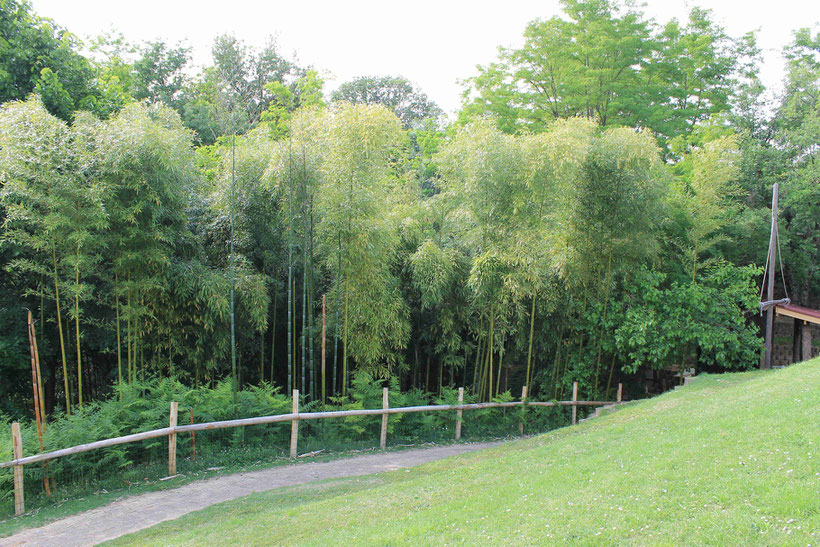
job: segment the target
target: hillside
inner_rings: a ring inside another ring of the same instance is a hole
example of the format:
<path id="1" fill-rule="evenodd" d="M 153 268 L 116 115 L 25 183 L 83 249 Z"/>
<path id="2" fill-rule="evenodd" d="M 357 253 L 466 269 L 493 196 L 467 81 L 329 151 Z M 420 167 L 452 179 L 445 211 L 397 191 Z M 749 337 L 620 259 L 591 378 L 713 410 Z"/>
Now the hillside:
<path id="1" fill-rule="evenodd" d="M 620 543 L 731 544 L 816 544 L 820 535 L 820 467 L 817 453 L 820 440 L 820 359 L 783 369 L 700 377 L 690 385 L 653 399 L 634 403 L 589 422 L 500 447 L 402 471 L 257 495 L 225 503 L 119 540 L 120 544 L 222 544 L 240 538 L 247 544 L 539 544 L 567 541 L 600 544 Z"/>

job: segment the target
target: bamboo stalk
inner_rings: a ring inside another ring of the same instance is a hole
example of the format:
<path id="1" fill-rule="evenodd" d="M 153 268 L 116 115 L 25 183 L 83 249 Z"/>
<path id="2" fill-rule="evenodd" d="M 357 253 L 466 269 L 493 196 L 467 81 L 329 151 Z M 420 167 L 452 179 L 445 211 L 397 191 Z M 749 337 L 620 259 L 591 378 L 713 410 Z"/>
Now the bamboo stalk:
<path id="1" fill-rule="evenodd" d="M 342 371 L 342 387 L 341 391 L 344 398 L 346 396 L 347 384 L 347 358 L 348 336 L 348 329 L 349 325 L 348 318 L 348 283 L 347 276 L 345 276 L 344 281 L 345 298 L 344 309 L 344 323 L 343 346 Z"/>
<path id="2" fill-rule="evenodd" d="M 522 407 L 526 408 L 527 402 L 527 395 L 528 389 L 526 385 L 522 387 L 521 403 L 522 402 Z M 520 423 L 519 433 L 523 436 L 524 432 L 524 418 L 522 414 L 522 419 Z"/>
<path id="3" fill-rule="evenodd" d="M 27 317 L 27 327 L 30 345 L 31 362 L 35 417 L 40 450 L 44 451 L 44 443 L 43 439 L 45 431 L 45 426 L 46 422 L 42 386 L 42 382 L 40 374 L 39 357 L 36 340 L 36 332 L 34 326 L 32 313 L 28 310 Z M 44 463 L 44 477 L 43 475 L 44 488 L 47 496 L 51 496 L 47 465 Z"/>
<path id="4" fill-rule="evenodd" d="M 525 381 L 525 387 L 528 387 L 530 382 L 531 374 L 532 353 L 533 347 L 534 329 L 536 306 L 536 292 L 533 293 L 532 301 L 529 341 L 526 376 Z"/>
<path id="5" fill-rule="evenodd" d="M 326 394 L 326 294 L 322 294 L 322 339 L 321 370 L 321 398 L 323 403 L 325 402 Z"/>
<path id="6" fill-rule="evenodd" d="M 28 310 L 27 317 L 27 328 L 29 341 L 30 351 L 31 371 L 33 395 L 34 411 L 39 443 L 42 451 L 43 445 L 43 433 L 42 429 L 43 417 L 41 410 L 40 393 L 38 385 L 37 370 L 34 345 L 33 332 L 33 322 L 32 313 Z"/>
<path id="7" fill-rule="evenodd" d="M 118 280 L 118 274 L 115 272 L 115 287 L 114 291 L 115 301 L 116 332 L 117 348 L 118 381 L 120 389 L 121 389 L 123 379 L 122 374 L 121 338 L 120 313 L 119 307 Z M 122 393 L 120 390 L 120 401 L 122 398 Z"/>
<path id="8" fill-rule="evenodd" d="M 504 341 L 502 337 L 499 353 L 499 359 L 497 375 L 496 384 L 496 390 L 495 392 L 496 398 L 501 391 L 500 387 L 501 381 L 501 376 L 503 368 L 504 343 Z"/>
<path id="9" fill-rule="evenodd" d="M 276 334 L 277 312 L 278 290 L 274 290 L 273 313 L 273 321 L 271 331 L 271 339 L 270 362 L 270 372 L 271 384 L 274 384 L 275 362 L 275 348 Z"/>
<path id="10" fill-rule="evenodd" d="M 58 275 L 56 252 L 52 246 L 52 254 L 54 270 L 53 271 L 53 276 L 55 292 L 55 301 L 58 330 L 60 345 L 65 394 L 66 412 L 69 416 L 71 413 L 71 401 L 70 390 L 65 347 L 65 342 L 61 317 L 60 301 Z"/>
<path id="11" fill-rule="evenodd" d="M 129 272 L 128 279 L 128 287 L 126 299 L 126 304 L 128 311 L 128 315 L 126 321 L 127 337 L 127 365 L 128 379 L 129 383 L 134 380 L 134 376 L 132 368 L 132 357 L 135 358 L 132 354 L 132 315 L 133 311 L 131 307 L 131 297 L 130 276 Z"/>
<path id="12" fill-rule="evenodd" d="M 487 369 L 489 383 L 488 390 L 488 400 L 492 398 L 493 388 L 493 364 L 494 342 L 494 321 L 495 317 L 494 310 L 494 305 L 491 305 L 490 314 L 490 328 L 489 335 L 488 358 L 488 371 Z"/>
<path id="13" fill-rule="evenodd" d="M 307 308 L 308 304 L 307 297 L 307 246 L 305 243 L 303 253 L 303 280 L 302 303 L 302 314 L 300 338 L 301 352 L 301 392 L 310 397 L 310 392 L 309 386 L 306 382 L 306 354 L 307 332 Z"/>
<path id="14" fill-rule="evenodd" d="M 77 261 L 75 264 L 75 327 L 76 342 L 78 386 L 78 404 L 81 411 L 83 407 L 83 380 L 82 367 L 81 344 L 80 331 L 79 308 L 79 245 L 78 243 L 77 256 Z"/>

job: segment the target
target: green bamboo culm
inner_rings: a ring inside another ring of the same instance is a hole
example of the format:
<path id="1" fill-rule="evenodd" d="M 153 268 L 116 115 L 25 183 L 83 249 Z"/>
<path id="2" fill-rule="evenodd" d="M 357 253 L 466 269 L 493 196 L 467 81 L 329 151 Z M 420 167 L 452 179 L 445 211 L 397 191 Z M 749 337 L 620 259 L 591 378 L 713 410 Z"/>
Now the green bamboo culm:
<path id="1" fill-rule="evenodd" d="M 62 369 L 65 393 L 66 412 L 69 416 L 71 413 L 71 396 L 65 346 L 65 339 L 63 331 L 63 326 L 61 316 L 61 310 L 56 252 L 55 248 L 52 245 L 53 272 L 56 312 L 59 338 L 61 355 Z"/>
<path id="2" fill-rule="evenodd" d="M 275 365 L 275 353 L 276 333 L 278 301 L 278 289 L 274 291 L 273 308 L 273 317 L 271 331 L 270 367 L 270 379 L 272 384 L 274 383 Z"/>
<path id="3" fill-rule="evenodd" d="M 536 294 L 533 292 L 532 300 L 532 304 L 530 316 L 530 326 L 528 350 L 527 365 L 525 381 L 525 385 L 529 393 L 531 373 L 532 357 L 534 333 L 534 329 L 536 306 Z"/>
<path id="4" fill-rule="evenodd" d="M 122 368 L 121 343 L 120 309 L 119 302 L 119 295 L 118 291 L 119 289 L 118 276 L 115 272 L 115 286 L 114 290 L 115 302 L 115 316 L 116 320 L 115 324 L 116 330 L 118 375 L 118 388 L 120 388 L 120 401 L 122 398 L 122 392 L 121 390 L 123 381 Z"/>
<path id="5" fill-rule="evenodd" d="M 238 388 L 239 390 L 237 371 L 236 346 L 235 319 L 235 288 L 236 284 L 235 275 L 234 250 L 234 218 L 235 196 L 235 144 L 236 134 L 234 130 L 231 142 L 231 168 L 230 207 L 230 255 L 229 259 L 230 265 L 230 304 L 231 308 L 230 312 L 231 330 L 231 365 L 233 388 L 233 403 L 236 408 L 238 401 Z"/>

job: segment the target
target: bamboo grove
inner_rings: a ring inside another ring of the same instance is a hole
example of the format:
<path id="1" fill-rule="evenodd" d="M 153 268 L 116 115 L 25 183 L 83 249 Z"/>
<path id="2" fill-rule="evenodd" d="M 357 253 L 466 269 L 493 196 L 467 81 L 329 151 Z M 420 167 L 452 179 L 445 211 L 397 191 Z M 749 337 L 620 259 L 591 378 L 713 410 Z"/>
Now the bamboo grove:
<path id="1" fill-rule="evenodd" d="M 384 107 L 341 103 L 329 107 L 309 106 L 295 111 L 278 139 L 265 123 L 201 158 L 175 114 L 165 106 L 134 103 L 106 121 L 80 115 L 71 125 L 52 117 L 36 98 L 4 105 L 0 119 L 4 172 L 5 242 L 15 252 L 8 265 L 25 307 L 36 310 L 41 346 L 53 348 L 52 387 L 66 410 L 105 395 L 112 384 L 149 376 L 176 377 L 197 386 L 230 375 L 231 223 L 235 256 L 237 375 L 238 384 L 265 382 L 301 390 L 312 399 L 346 394 L 353 371 L 363 370 L 378 378 L 399 377 L 404 385 L 436 390 L 443 385 L 466 384 L 484 399 L 536 378 L 550 396 L 560 396 L 566 379 L 583 374 L 592 393 L 604 394 L 627 367 L 654 363 L 630 358 L 643 344 L 618 336 L 632 328 L 631 308 L 613 309 L 631 285 L 662 274 L 654 267 L 663 253 L 662 226 L 671 206 L 705 196 L 678 192 L 651 134 L 627 129 L 603 129 L 585 118 L 557 121 L 544 133 L 519 137 L 504 135 L 487 122 L 464 126 L 443 142 L 433 159 L 440 173 L 434 193 L 424 193 L 407 161 L 408 137 L 395 115 Z M 723 264 L 698 270 L 692 262 L 692 284 L 705 283 L 735 322 L 725 335 L 742 336 L 730 361 L 741 367 L 755 360 L 755 333 L 745 326 L 742 310 L 749 307 L 750 272 Z M 715 141 L 691 158 L 708 180 L 693 176 L 693 184 L 728 185 L 735 146 L 729 138 Z M 702 226 L 710 219 L 701 219 L 686 236 L 691 245 L 705 246 Z M 719 358 L 700 342 L 701 362 Z M 686 359 L 682 340 L 668 358 Z M 679 254 L 680 263 L 699 253 L 696 247 Z M 737 292 L 720 295 L 727 276 Z M 719 209 L 722 198 L 718 190 L 711 205 Z M 324 323 L 329 340 L 320 340 Z"/>
<path id="2" fill-rule="evenodd" d="M 0 266 L 2 412 L 19 414 L 30 408 L 27 398 L 28 312 L 32 315 L 41 358 L 47 411 L 68 413 L 117 393 L 113 386 L 170 377 L 193 387 L 213 388 L 229 377 L 235 390 L 267 383 L 286 393 L 296 388 L 313 402 L 347 397 L 356 374 L 431 393 L 462 385 L 480 401 L 528 388 L 531 397 L 565 398 L 574 379 L 581 383 L 581 398 L 611 397 L 619 381 L 639 395 L 639 375 L 654 370 L 753 368 L 762 346 L 754 319 L 768 227 L 767 188 L 774 179 L 784 183 L 786 282 L 806 305 L 816 301 L 818 278 L 817 182 L 815 133 L 817 74 L 817 38 L 805 31 L 791 45 L 786 95 L 772 120 L 762 120 L 753 107 L 761 89 L 752 90 L 749 78 L 720 83 L 721 95 L 697 102 L 717 107 L 696 112 L 667 104 L 665 116 L 682 118 L 660 129 L 640 110 L 608 119 L 578 109 L 541 116 L 490 75 L 501 68 L 483 69 L 472 85 L 480 89 L 451 126 L 425 114 L 414 119 L 395 105 L 354 103 L 367 79 L 341 89 L 328 105 L 319 75 L 262 53 L 235 65 L 220 60 L 243 50 L 223 36 L 214 47 L 216 66 L 208 69 L 183 109 L 179 90 L 128 97 L 106 110 L 100 97 L 66 114 L 54 110 L 54 97 L 43 87 L 0 106 Z M 533 62 L 528 47 L 501 55 L 511 63 Z M 714 34 L 706 13 L 692 20 Z M 271 79 L 261 87 L 252 86 L 264 69 Z M 520 68 L 504 77 L 534 78 Z"/>

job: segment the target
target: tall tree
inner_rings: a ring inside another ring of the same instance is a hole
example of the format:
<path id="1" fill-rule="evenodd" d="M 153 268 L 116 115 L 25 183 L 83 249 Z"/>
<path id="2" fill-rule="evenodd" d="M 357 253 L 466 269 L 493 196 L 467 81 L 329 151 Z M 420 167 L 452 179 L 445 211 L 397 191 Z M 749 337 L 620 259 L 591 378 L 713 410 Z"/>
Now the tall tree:
<path id="1" fill-rule="evenodd" d="M 67 120 L 73 110 L 77 108 L 85 97 L 93 94 L 91 87 L 93 73 L 89 61 L 78 53 L 79 45 L 78 39 L 49 19 L 38 16 L 32 11 L 31 4 L 25 0 L 1 0 L 0 5 L 0 50 L 0 102 L 17 99 L 24 99 L 38 86 L 46 108 L 53 114 Z"/>
<path id="2" fill-rule="evenodd" d="M 497 62 L 478 67 L 479 74 L 467 81 L 466 102 L 459 119 L 467 121 L 484 114 L 492 114 L 503 131 L 542 130 L 555 118 L 582 116 L 593 119 L 603 126 L 621 125 L 650 127 L 657 136 L 665 141 L 688 132 L 694 123 L 712 114 L 730 109 L 735 72 L 741 55 L 748 50 L 728 37 L 722 28 L 715 24 L 708 10 L 693 9 L 685 28 L 675 19 L 660 29 L 633 4 L 611 0 L 562 0 L 564 16 L 530 22 L 524 33 L 524 45 L 518 49 L 502 48 Z"/>
<path id="3" fill-rule="evenodd" d="M 161 102 L 180 111 L 182 98 L 181 93 L 186 83 L 186 77 L 185 70 L 190 61 L 190 47 L 180 44 L 172 47 L 161 41 L 147 42 L 141 49 L 139 58 L 134 62 L 134 90 L 133 94 L 136 99 L 147 99 L 153 102 Z"/>
<path id="4" fill-rule="evenodd" d="M 399 118 L 406 129 L 413 128 L 421 125 L 425 120 L 436 119 L 443 115 L 443 111 L 421 91 L 415 88 L 413 84 L 403 77 L 389 76 L 362 76 L 341 84 L 332 94 L 332 102 L 345 101 L 354 104 L 383 105 L 389 109 Z"/>

